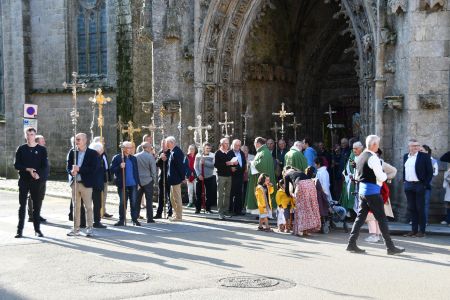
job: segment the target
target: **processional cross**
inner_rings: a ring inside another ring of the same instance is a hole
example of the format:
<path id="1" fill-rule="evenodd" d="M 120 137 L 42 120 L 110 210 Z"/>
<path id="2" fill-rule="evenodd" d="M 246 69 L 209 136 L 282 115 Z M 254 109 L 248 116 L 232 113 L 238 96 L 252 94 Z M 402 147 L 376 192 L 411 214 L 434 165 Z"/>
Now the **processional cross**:
<path id="1" fill-rule="evenodd" d="M 192 131 L 193 129 L 194 133 L 194 142 L 199 150 L 199 152 L 202 152 L 203 140 L 203 130 L 205 130 L 205 140 L 207 143 L 208 139 L 208 130 L 209 130 L 213 129 L 211 125 L 202 125 L 202 119 L 201 115 L 198 115 L 196 119 L 197 119 L 197 126 L 188 126 L 188 130 Z"/>
<path id="2" fill-rule="evenodd" d="M 269 129 L 274 132 L 275 136 L 275 140 L 276 140 L 275 144 L 277 147 L 278 139 L 278 131 L 283 128 L 281 127 L 279 127 L 277 123 L 278 122 L 274 122 L 274 126 L 271 128 Z M 278 158 L 277 156 L 278 152 L 276 147 L 275 151 L 276 155 L 276 159 Z"/>
<path id="3" fill-rule="evenodd" d="M 329 148 L 333 150 L 334 145 L 333 136 L 333 129 L 337 127 L 335 125 L 333 122 L 333 114 L 336 114 L 336 111 L 332 110 L 331 104 L 329 104 L 329 106 L 328 111 L 323 114 L 328 115 L 330 123 L 326 127 L 330 129 L 331 143 L 331 147 Z M 332 165 L 334 165 L 334 157 L 332 154 Z"/>
<path id="4" fill-rule="evenodd" d="M 284 132 L 285 134 L 284 127 L 284 119 L 288 116 L 292 116 L 295 114 L 291 112 L 289 114 L 285 109 L 285 105 L 284 101 L 281 105 L 281 110 L 277 113 L 272 113 L 273 116 L 278 116 L 281 120 L 281 129 L 280 131 L 282 136 L 282 140 L 284 137 Z"/>
<path id="5" fill-rule="evenodd" d="M 246 138 L 248 133 L 247 130 L 248 119 L 252 118 L 253 116 L 249 111 L 249 106 L 247 106 L 245 113 L 245 114 L 240 115 L 243 117 L 244 121 L 243 139 L 243 144 L 246 145 Z"/>
<path id="6" fill-rule="evenodd" d="M 301 123 L 297 123 L 296 119 L 295 115 L 293 118 L 293 122 L 290 124 L 288 125 L 293 128 L 294 132 L 294 140 L 297 141 L 297 128 L 301 127 L 302 125 Z"/>
<path id="7" fill-rule="evenodd" d="M 101 90 L 100 88 L 95 91 L 94 97 L 89 97 L 89 101 L 93 103 L 93 105 L 97 104 L 98 106 L 99 114 L 97 120 L 98 126 L 100 129 L 100 136 L 102 144 L 104 144 L 103 138 L 103 134 L 102 130 L 104 126 L 103 107 L 106 104 L 111 101 L 111 97 L 105 97 L 102 92 L 102 88 Z"/>
<path id="8" fill-rule="evenodd" d="M 133 123 L 130 119 L 127 124 L 126 129 L 122 129 L 122 133 L 127 133 L 129 138 L 133 145 L 134 145 L 134 133 L 137 132 L 141 132 L 141 129 L 139 128 L 135 128 L 133 125 Z"/>
<path id="9" fill-rule="evenodd" d="M 72 72 L 72 82 L 69 84 L 65 82 L 64 81 L 63 86 L 66 90 L 68 88 L 72 89 L 73 110 L 72 110 L 70 114 L 73 127 L 73 139 L 74 137 L 73 146 L 73 165 L 77 165 L 76 144 L 77 126 L 77 122 L 79 115 L 79 113 L 77 109 L 77 88 L 81 88 L 82 89 L 86 88 L 86 84 L 84 83 L 78 83 L 77 80 L 78 75 L 77 72 Z M 74 180 L 74 194 L 78 193 L 77 192 L 77 180 Z"/>
<path id="10" fill-rule="evenodd" d="M 228 119 L 227 112 L 224 112 L 225 120 L 224 122 L 218 122 L 218 125 L 222 127 L 222 135 L 227 138 L 233 136 L 234 132 L 234 127 L 232 127 L 230 126 L 234 124 L 234 121 L 228 121 Z M 228 133 L 228 128 L 231 127 L 231 134 Z"/>

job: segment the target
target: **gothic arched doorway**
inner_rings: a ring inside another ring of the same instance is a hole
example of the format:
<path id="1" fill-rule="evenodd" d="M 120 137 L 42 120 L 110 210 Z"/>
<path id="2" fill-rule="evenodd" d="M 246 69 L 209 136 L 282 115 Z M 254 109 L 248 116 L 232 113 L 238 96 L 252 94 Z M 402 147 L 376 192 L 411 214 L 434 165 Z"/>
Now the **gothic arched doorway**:
<path id="1" fill-rule="evenodd" d="M 341 136 L 361 136 L 373 126 L 371 100 L 373 96 L 373 72 L 372 28 L 369 21 L 368 10 L 363 3 L 326 1 L 300 0 L 270 0 L 241 1 L 223 0 L 211 2 L 205 22 L 211 26 L 203 28 L 199 50 L 204 59 L 195 73 L 196 81 L 203 84 L 196 87 L 196 98 L 197 112 L 202 113 L 212 125 L 226 112 L 235 122 L 237 135 L 242 133 L 242 115 L 249 106 L 253 116 L 249 123 L 249 137 L 260 135 L 272 137 L 271 128 L 275 119 L 271 114 L 279 109 L 284 101 L 288 110 L 294 112 L 298 119 L 303 125 L 299 131 L 299 136 L 307 135 L 316 140 L 329 138 L 328 121 L 325 114 L 330 104 L 335 111 L 334 120 L 340 127 L 335 132 Z M 220 129 L 216 127 L 216 140 Z M 286 134 L 293 137 L 292 130 Z"/>

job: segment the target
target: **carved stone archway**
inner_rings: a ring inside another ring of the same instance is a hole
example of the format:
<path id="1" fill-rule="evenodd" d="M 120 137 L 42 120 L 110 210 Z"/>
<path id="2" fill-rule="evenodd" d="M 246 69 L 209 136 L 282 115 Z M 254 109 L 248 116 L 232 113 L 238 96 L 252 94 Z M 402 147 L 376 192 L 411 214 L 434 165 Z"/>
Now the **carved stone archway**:
<path id="1" fill-rule="evenodd" d="M 247 104 L 242 94 L 246 82 L 244 65 L 243 61 L 245 52 L 246 41 L 253 28 L 256 27 L 268 9 L 276 9 L 270 0 L 212 0 L 209 4 L 204 20 L 198 43 L 196 57 L 202 58 L 200 64 L 195 68 L 196 96 L 196 113 L 201 113 L 208 123 L 215 124 L 220 117 L 219 113 L 225 110 L 237 122 L 236 131 L 239 135 L 241 128 L 241 116 Z M 374 118 L 375 56 L 374 36 L 375 28 L 373 1 L 354 0 L 356 1 L 344 0 L 338 1 L 338 8 L 333 18 L 345 18 L 349 27 L 344 34 L 350 34 L 354 39 L 353 50 L 357 57 L 357 72 L 359 80 L 361 118 L 363 126 L 363 135 L 374 130 L 375 122 Z M 319 51 L 316 55 L 318 60 L 327 54 Z M 219 129 L 215 128 L 215 136 L 219 135 Z"/>

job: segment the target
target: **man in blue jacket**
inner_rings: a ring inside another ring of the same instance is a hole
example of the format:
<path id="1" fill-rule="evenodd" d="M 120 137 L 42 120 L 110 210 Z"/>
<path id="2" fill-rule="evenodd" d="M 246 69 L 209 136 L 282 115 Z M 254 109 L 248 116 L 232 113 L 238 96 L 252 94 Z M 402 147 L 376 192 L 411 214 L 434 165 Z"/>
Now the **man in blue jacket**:
<path id="1" fill-rule="evenodd" d="M 142 226 L 138 220 L 139 214 L 137 199 L 137 188 L 140 183 L 139 179 L 138 170 L 137 159 L 132 155 L 134 146 L 131 142 L 125 141 L 122 145 L 123 152 L 116 155 L 112 158 L 110 169 L 114 176 L 114 180 L 117 187 L 120 199 L 119 210 L 119 221 L 113 225 L 116 226 L 124 226 L 126 217 L 125 212 L 124 205 L 127 206 L 128 198 L 130 202 L 130 211 L 133 225 L 138 226 Z M 125 197 L 123 200 L 123 189 L 125 189 Z M 123 173 L 125 174 L 125 178 L 123 178 Z"/>
<path id="2" fill-rule="evenodd" d="M 430 156 L 426 153 L 420 151 L 420 145 L 417 140 L 411 139 L 408 144 L 409 151 L 410 152 L 404 155 L 403 175 L 404 177 L 404 189 L 407 200 L 408 208 L 412 223 L 412 231 L 406 234 L 407 237 L 424 237 L 426 228 L 425 217 L 425 191 L 430 185 L 433 174 L 433 170 Z"/>
<path id="3" fill-rule="evenodd" d="M 93 206 L 92 194 L 95 177 L 95 173 L 98 166 L 98 156 L 96 151 L 88 148 L 87 145 L 87 137 L 85 133 L 78 133 L 75 137 L 75 143 L 77 150 L 75 155 L 76 158 L 74 162 L 74 150 L 72 149 L 69 153 L 67 161 L 67 171 L 70 176 L 70 184 L 72 188 L 72 198 L 74 202 L 74 225 L 72 230 L 66 235 L 71 236 L 75 236 L 79 235 L 80 225 L 80 211 L 82 201 L 84 205 L 87 217 L 86 236 L 93 236 Z M 75 182 L 76 180 L 76 190 L 75 187 Z"/>
<path id="4" fill-rule="evenodd" d="M 168 165 L 168 183 L 170 187 L 171 202 L 174 210 L 174 216 L 169 220 L 174 221 L 182 221 L 182 208 L 181 187 L 181 183 L 185 182 L 185 177 L 186 173 L 183 161 L 184 161 L 184 154 L 180 148 L 176 144 L 176 139 L 172 136 L 166 137 L 166 143 L 169 150 L 170 148 L 170 153 Z"/>

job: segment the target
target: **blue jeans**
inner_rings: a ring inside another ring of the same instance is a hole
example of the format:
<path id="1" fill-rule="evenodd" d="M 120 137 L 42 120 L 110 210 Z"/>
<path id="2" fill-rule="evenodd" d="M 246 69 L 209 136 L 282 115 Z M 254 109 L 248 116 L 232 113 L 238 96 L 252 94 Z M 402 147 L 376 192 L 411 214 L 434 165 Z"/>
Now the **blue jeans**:
<path id="1" fill-rule="evenodd" d="M 139 212 L 137 208 L 137 186 L 129 186 L 125 188 L 125 209 L 127 206 L 128 199 L 130 202 L 130 212 L 132 220 L 134 221 L 138 220 Z M 120 200 L 119 208 L 119 212 L 120 222 L 125 222 L 124 201 L 122 198 L 123 196 L 123 188 L 118 188 L 118 192 Z"/>
<path id="2" fill-rule="evenodd" d="M 429 209 L 431 196 L 431 189 L 426 189 L 425 192 L 425 206 L 424 210 L 425 216 L 425 224 L 428 224 Z"/>
<path id="3" fill-rule="evenodd" d="M 410 214 L 412 225 L 412 232 L 415 233 L 419 232 L 425 233 L 426 226 L 425 219 L 425 187 L 423 183 L 419 182 L 404 182 L 404 190 L 406 195 L 407 201 L 408 211 Z"/>

